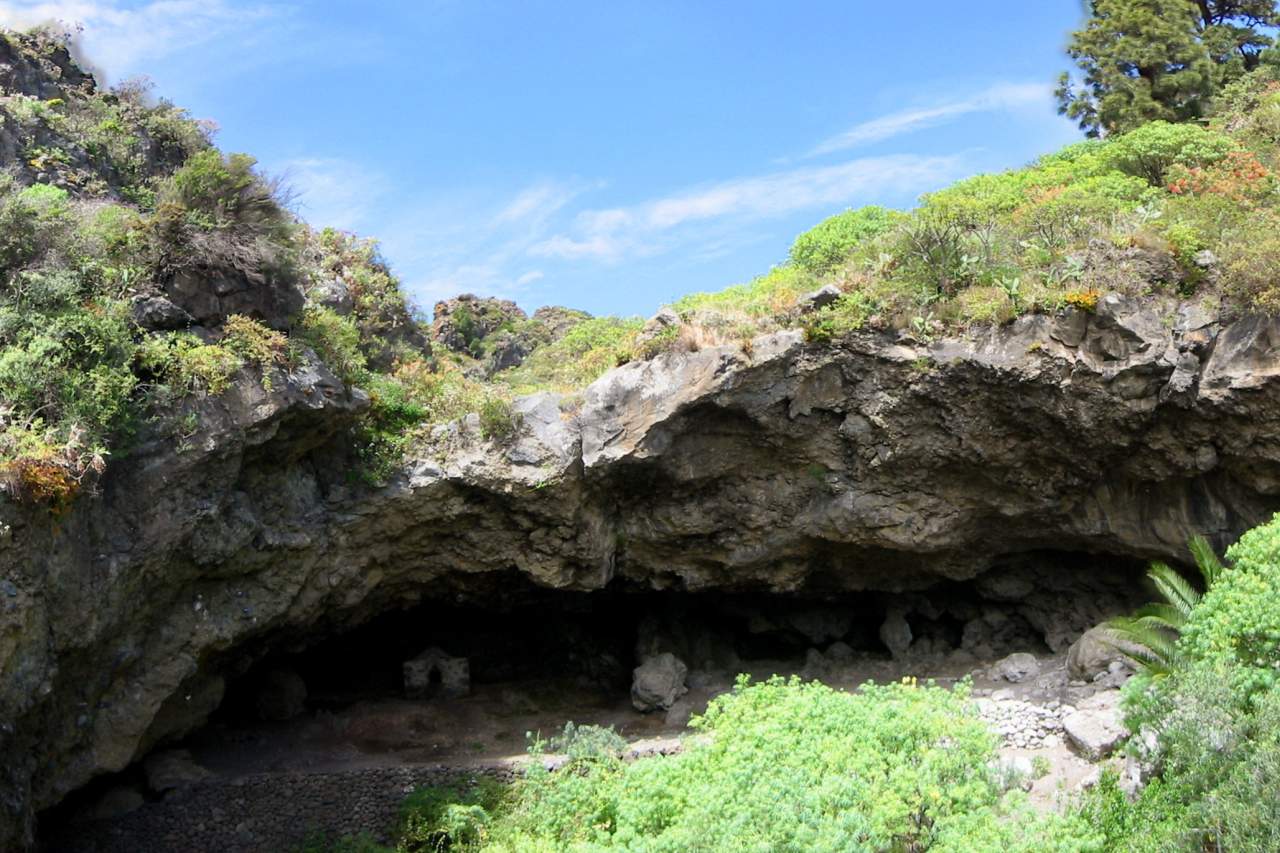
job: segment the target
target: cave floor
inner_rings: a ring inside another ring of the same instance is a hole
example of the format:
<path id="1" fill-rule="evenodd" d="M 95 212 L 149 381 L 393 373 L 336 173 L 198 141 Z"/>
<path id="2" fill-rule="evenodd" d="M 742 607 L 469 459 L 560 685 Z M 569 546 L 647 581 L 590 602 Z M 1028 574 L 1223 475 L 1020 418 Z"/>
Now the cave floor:
<path id="1" fill-rule="evenodd" d="M 84 853 L 172 849 L 238 851 L 291 848 L 263 841 L 325 816 L 333 832 L 388 825 L 411 786 L 406 780 L 439 778 L 438 773 L 480 772 L 508 779 L 527 758 L 527 732 L 549 737 L 563 730 L 565 722 L 612 726 L 632 745 L 632 754 L 670 751 L 687 730 L 687 714 L 701 712 L 711 698 L 732 688 L 733 673 L 690 672 L 690 691 L 670 713 L 635 711 L 625 688 L 604 689 L 571 677 L 475 684 L 466 698 L 410 700 L 391 694 L 350 693 L 312 694 L 306 712 L 284 722 L 217 721 L 179 744 L 211 776 L 197 785 L 154 799 L 126 814 L 80 814 L 58 832 L 45 850 Z M 1026 783 L 1032 805 L 1045 810 L 1058 807 L 1100 771 L 1070 751 L 1058 725 L 1057 734 L 1024 737 L 1026 726 L 1008 721 L 1058 712 L 1104 692 L 1114 695 L 1114 685 L 1068 682 L 1064 655 L 1038 656 L 1039 673 L 1016 683 L 991 679 L 987 670 L 993 662 L 956 654 L 904 661 L 864 653 L 814 672 L 798 659 L 747 661 L 742 668 L 755 679 L 794 674 L 849 691 L 870 680 L 885 683 L 911 676 L 948 687 L 969 676 L 980 713 L 1003 739 L 998 760 L 1028 768 L 1035 762 L 1048 772 Z"/>
<path id="2" fill-rule="evenodd" d="M 695 672 L 689 678 L 690 690 L 672 713 L 635 711 L 625 690 L 603 688 L 569 677 L 474 685 L 468 697 L 412 700 L 393 695 L 331 694 L 310 697 L 313 710 L 285 722 L 244 722 L 211 724 L 183 744 L 198 764 L 224 780 L 261 773 L 326 772 L 377 767 L 444 763 L 455 765 L 524 760 L 531 735 L 546 739 L 562 731 L 567 722 L 614 727 L 629 743 L 675 737 L 687 732 L 688 713 L 701 713 L 712 698 L 732 688 L 734 674 Z M 746 661 L 742 669 L 757 681 L 774 675 L 812 677 L 838 689 L 853 689 L 866 681 L 891 682 L 910 676 L 949 687 L 970 676 L 976 697 L 999 691 L 1003 699 L 1033 702 L 1070 699 L 1064 676 L 1046 685 L 1044 677 L 1013 685 L 987 678 L 987 663 L 944 658 L 902 661 L 867 655 L 817 673 L 806 670 L 799 659 Z M 1041 659 L 1043 673 L 1063 670 L 1063 657 Z M 1039 754 L 1042 750 L 1010 750 L 1010 754 Z"/>

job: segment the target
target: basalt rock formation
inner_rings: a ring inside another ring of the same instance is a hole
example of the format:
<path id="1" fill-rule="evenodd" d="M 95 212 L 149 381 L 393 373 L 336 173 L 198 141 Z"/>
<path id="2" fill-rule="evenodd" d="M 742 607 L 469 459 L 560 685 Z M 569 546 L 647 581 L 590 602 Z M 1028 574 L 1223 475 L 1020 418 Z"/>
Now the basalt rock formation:
<path id="1" fill-rule="evenodd" d="M 60 517 L 11 503 L 0 504 L 0 849 L 32 842 L 34 816 L 98 774 L 126 767 L 154 746 L 201 723 L 221 699 L 226 679 L 271 649 L 308 644 L 384 612 L 433 597 L 498 598 L 516 576 L 548 589 L 750 590 L 815 596 L 836 590 L 922 594 L 941 583 L 973 584 L 990 598 L 1018 602 L 1050 647 L 1059 651 L 1104 613 L 1062 591 L 1106 583 L 1108 558 L 1181 559 L 1187 534 L 1202 531 L 1221 545 L 1280 506 L 1280 321 L 1250 316 L 1229 319 L 1204 306 L 1105 297 L 1095 311 L 1032 316 L 965 337 L 923 341 L 870 330 L 832 344 L 807 344 L 797 331 L 625 365 L 603 376 L 576 401 L 543 394 L 518 400 L 519 428 L 509 440 L 485 441 L 475 417 L 438 428 L 389 485 L 379 490 L 352 484 L 334 440 L 367 399 L 311 359 L 265 383 L 247 372 L 225 394 L 200 401 L 195 432 L 157 430 L 109 468 L 99 489 Z M 1066 552 L 1097 556 L 1073 577 L 1035 555 Z"/>

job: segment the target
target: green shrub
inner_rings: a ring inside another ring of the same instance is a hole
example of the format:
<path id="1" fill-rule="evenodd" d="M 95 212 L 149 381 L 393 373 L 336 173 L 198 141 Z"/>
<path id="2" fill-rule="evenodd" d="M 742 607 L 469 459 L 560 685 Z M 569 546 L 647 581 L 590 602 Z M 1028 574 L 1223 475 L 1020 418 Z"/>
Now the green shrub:
<path id="1" fill-rule="evenodd" d="M 343 381 L 352 384 L 359 384 L 368 377 L 365 357 L 360 348 L 360 332 L 351 318 L 342 316 L 330 308 L 312 305 L 305 309 L 299 325 L 293 331 L 294 337 L 312 348 L 323 362 Z"/>
<path id="2" fill-rule="evenodd" d="M 490 395 L 484 398 L 478 412 L 481 433 L 484 438 L 492 440 L 505 440 L 514 435 L 521 423 L 521 417 L 514 410 L 510 401 L 502 396 Z"/>
<path id="3" fill-rule="evenodd" d="M 813 342 L 826 343 L 840 338 L 863 327 L 870 313 L 870 307 L 865 297 L 858 292 L 841 296 L 836 302 L 806 316 L 803 325 L 806 340 Z"/>
<path id="4" fill-rule="evenodd" d="M 683 318 L 693 318 L 703 314 L 733 314 L 756 318 L 770 318 L 790 310 L 799 297 L 815 289 L 819 283 L 810 272 L 797 265 L 785 264 L 773 268 L 770 272 L 745 284 L 735 285 L 716 292 L 689 294 L 674 303 L 672 309 Z"/>
<path id="5" fill-rule="evenodd" d="M 1192 124 L 1173 124 L 1163 121 L 1154 121 L 1110 140 L 1101 153 L 1103 161 L 1108 167 L 1145 180 L 1153 187 L 1164 187 L 1169 171 L 1173 166 L 1200 167 L 1216 163 L 1238 147 L 1230 137 Z"/>
<path id="6" fill-rule="evenodd" d="M 1179 647 L 1192 661 L 1225 663 L 1233 665 L 1236 688 L 1246 695 L 1275 687 L 1280 666 L 1280 609 L 1273 604 L 1280 599 L 1280 514 L 1271 521 L 1248 532 L 1227 551 L 1227 559 L 1231 566 L 1206 593 L 1184 628 Z"/>
<path id="7" fill-rule="evenodd" d="M 1069 818 L 1039 817 L 1018 797 L 1003 794 L 991 766 L 996 742 L 970 706 L 963 686 L 954 692 L 910 683 L 864 687 L 859 694 L 846 694 L 818 684 L 775 678 L 756 685 L 742 679 L 733 693 L 718 697 L 694 724 L 703 734 L 677 755 L 622 762 L 613 743 L 586 751 L 568 767 L 552 773 L 536 761 L 504 802 L 466 813 L 472 831 L 455 846 L 465 849 L 512 850 L 604 849 L 658 851 L 711 850 L 990 850 L 991 838 L 1021 838 L 1010 849 L 1090 850 L 1087 827 Z M 433 801 L 425 811 L 441 815 L 443 806 Z M 459 800 L 459 805 L 475 805 L 475 797 Z"/>
<path id="8" fill-rule="evenodd" d="M 435 853 L 439 851 L 476 849 L 488 839 L 491 815 L 502 807 L 507 792 L 505 787 L 491 778 L 480 776 L 452 785 L 418 788 L 407 798 L 402 808 L 401 839 L 396 848 L 399 853 Z"/>
<path id="9" fill-rule="evenodd" d="M 569 392 L 583 388 L 608 370 L 632 358 L 634 340 L 644 323 L 637 318 L 602 317 L 585 320 L 574 325 L 559 340 L 536 348 L 520 367 L 499 373 L 496 379 L 518 394 L 547 390 Z"/>
<path id="10" fill-rule="evenodd" d="M 820 276 L 830 273 L 842 264 L 859 244 L 886 231 L 902 218 L 902 214 L 881 207 L 869 206 L 850 210 L 828 218 L 796 238 L 790 250 L 790 258 L 793 264 L 813 275 Z"/>
<path id="11" fill-rule="evenodd" d="M 143 340 L 137 352 L 138 363 L 142 372 L 154 380 L 153 397 L 158 403 L 165 404 L 189 395 L 221 394 L 244 363 L 234 350 L 219 344 L 207 344 L 193 334 L 186 332 L 170 332 L 150 335 Z"/>
<path id="12" fill-rule="evenodd" d="M 288 340 L 283 333 L 270 329 L 252 318 L 242 315 L 231 315 L 225 320 L 223 334 L 222 345 L 245 361 L 262 368 L 282 364 L 285 359 Z"/>
<path id="13" fill-rule="evenodd" d="M 612 728 L 593 725 L 578 726 L 571 721 L 566 723 L 562 733 L 551 738 L 546 743 L 546 747 L 549 751 L 566 755 L 572 761 L 595 762 L 600 760 L 620 758 L 627 746 L 627 741 Z"/>

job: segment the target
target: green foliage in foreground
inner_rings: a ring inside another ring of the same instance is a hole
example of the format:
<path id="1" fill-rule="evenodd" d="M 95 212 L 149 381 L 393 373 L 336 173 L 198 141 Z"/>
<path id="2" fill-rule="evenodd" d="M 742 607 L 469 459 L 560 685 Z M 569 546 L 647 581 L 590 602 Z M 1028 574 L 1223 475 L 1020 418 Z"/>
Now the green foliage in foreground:
<path id="1" fill-rule="evenodd" d="M 866 687 L 853 695 L 818 684 L 776 678 L 756 685 L 742 679 L 733 693 L 717 698 L 694 726 L 702 733 L 679 755 L 623 762 L 607 738 L 588 739 L 598 748 L 569 749 L 570 764 L 552 773 L 537 765 L 503 797 L 477 788 L 445 804 L 437 793 L 419 795 L 424 805 L 411 811 L 400 850 L 871 851 L 904 850 L 971 851 L 1002 845 L 1009 850 L 1095 850 L 1089 826 L 1071 817 L 1036 816 L 1018 795 L 1007 794 L 991 765 L 996 741 L 970 707 L 964 687 L 953 692 L 912 683 Z"/>
<path id="2" fill-rule="evenodd" d="M 1106 783 L 1088 796 L 1082 813 L 1105 833 L 1108 850 L 1188 850 L 1273 851 L 1280 848 L 1280 691 L 1275 674 L 1280 668 L 1280 620 L 1275 603 L 1280 592 L 1280 516 L 1246 534 L 1227 551 L 1227 565 L 1186 617 L 1166 673 L 1134 677 L 1125 687 L 1126 723 L 1134 734 L 1128 749 L 1157 777 L 1133 802 Z"/>

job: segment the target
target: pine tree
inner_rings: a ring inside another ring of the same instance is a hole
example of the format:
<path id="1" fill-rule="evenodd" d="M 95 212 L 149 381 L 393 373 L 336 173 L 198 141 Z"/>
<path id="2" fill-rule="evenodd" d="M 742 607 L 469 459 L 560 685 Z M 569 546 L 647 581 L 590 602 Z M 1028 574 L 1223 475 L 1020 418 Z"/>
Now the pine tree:
<path id="1" fill-rule="evenodd" d="M 1067 51 L 1082 73 L 1078 87 L 1069 72 L 1062 75 L 1057 93 L 1061 113 L 1076 119 L 1089 136 L 1124 132 L 1151 120 L 1184 121 L 1199 119 L 1208 112 L 1213 97 L 1223 86 L 1258 66 L 1273 40 L 1261 30 L 1280 23 L 1276 0 L 1090 0 L 1087 26 L 1073 34 Z"/>

